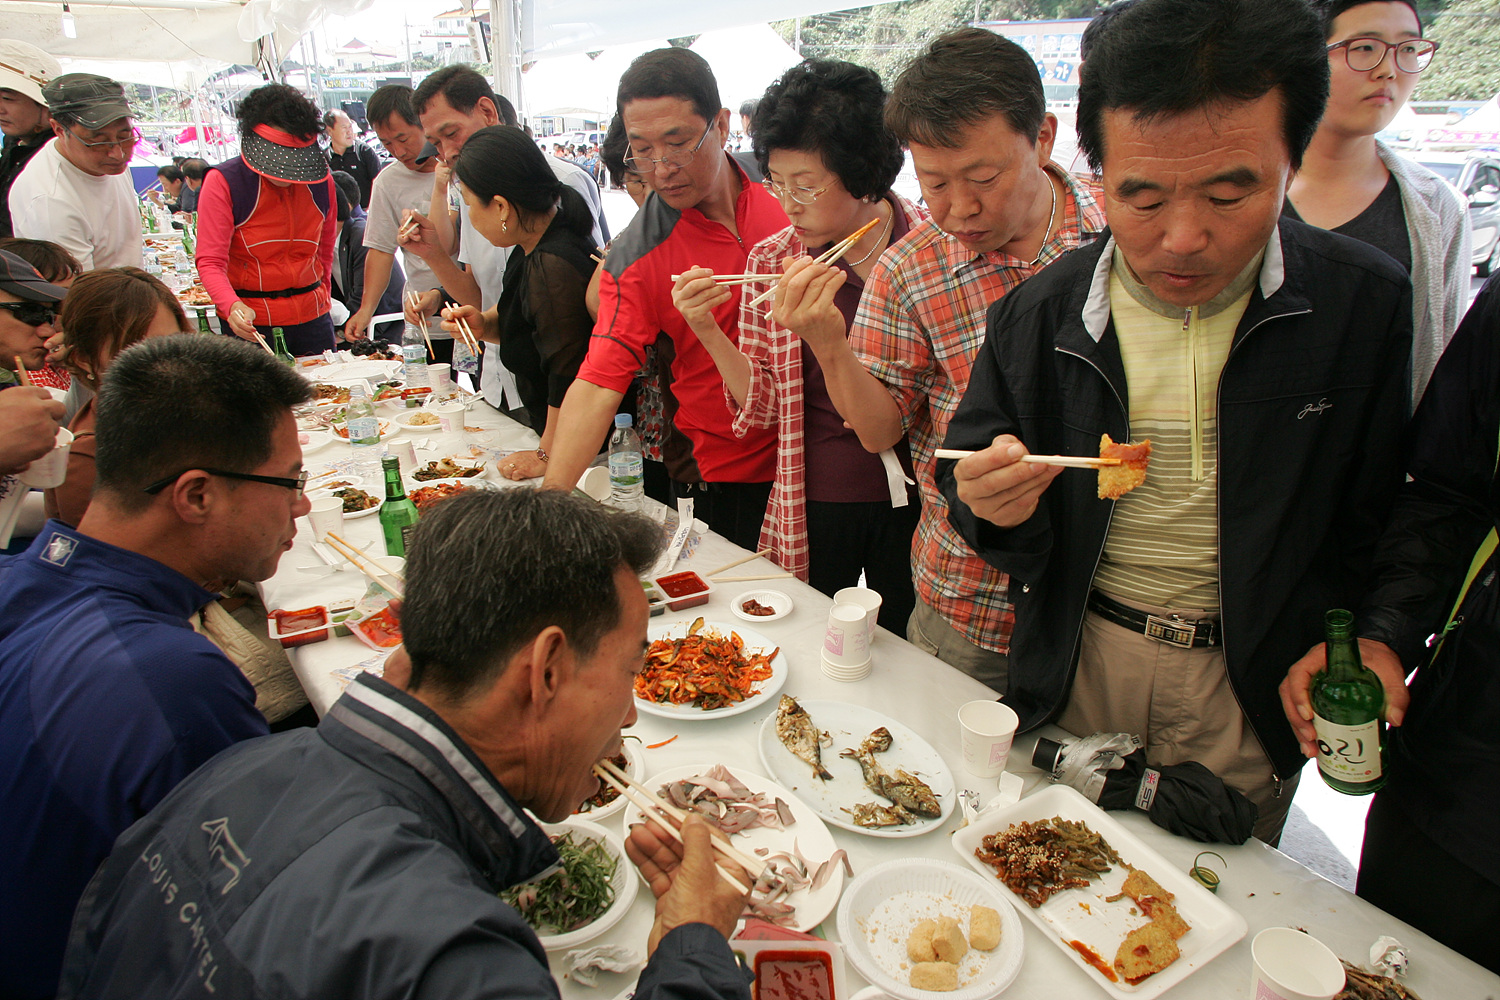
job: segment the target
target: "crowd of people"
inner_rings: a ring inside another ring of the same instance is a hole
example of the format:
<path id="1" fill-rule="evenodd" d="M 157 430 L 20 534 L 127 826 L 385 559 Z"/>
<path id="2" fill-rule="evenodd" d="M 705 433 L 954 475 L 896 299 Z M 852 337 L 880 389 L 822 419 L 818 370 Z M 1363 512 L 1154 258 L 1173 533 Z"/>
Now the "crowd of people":
<path id="1" fill-rule="evenodd" d="M 195 337 L 173 293 L 143 270 L 130 108 L 117 81 L 71 73 L 26 43 L 0 40 L 0 223 L 0 503 L 64 426 L 76 436 L 67 481 L 40 499 L 50 520 L 0 570 L 0 991 L 17 997 L 227 994 L 455 996 L 503 982 L 507 995 L 555 996 L 540 943 L 494 892 L 549 868 L 557 855 L 535 823 L 572 813 L 629 723 L 647 616 L 636 575 L 655 558 L 656 528 L 568 495 L 622 411 L 641 426 L 652 496 L 689 499 L 711 528 L 829 594 L 863 579 L 883 595 L 880 623 L 995 690 L 1029 728 L 1137 733 L 1154 767 L 1197 760 L 1255 803 L 1257 837 L 1275 844 L 1315 741 L 1307 686 L 1323 664 L 1323 612 L 1355 609 L 1364 659 L 1386 686 L 1389 777 L 1369 813 L 1358 893 L 1494 971 L 1500 872 L 1488 839 L 1500 825 L 1500 601 L 1492 562 L 1500 510 L 1500 285 L 1492 278 L 1471 305 L 1467 210 L 1452 188 L 1377 140 L 1437 51 L 1409 0 L 1121 0 L 1086 33 L 1076 123 L 1082 168 L 1053 160 L 1058 130 L 1032 56 L 995 32 L 960 27 L 927 43 L 887 89 L 872 70 L 838 60 L 806 59 L 741 111 L 752 149 L 739 152 L 710 66 L 688 48 L 655 49 L 629 65 L 595 167 L 541 148 L 481 73 L 458 65 L 372 94 L 366 114 L 391 163 L 293 88 L 267 83 L 239 103 L 240 154 L 224 163 L 162 168 L 163 201 L 197 214 L 197 268 L 228 337 Z M 472 373 L 483 401 L 535 429 L 541 447 L 506 458 L 500 473 L 544 487 L 460 496 L 425 516 L 410 543 L 402 646 L 381 679 L 362 675 L 314 729 L 268 710 L 261 683 L 192 620 L 232 585 L 269 577 L 308 507 L 293 415 L 308 385 L 248 342 L 277 326 L 299 355 L 401 330 L 374 319 L 430 320 L 435 358 Z M 717 876 L 703 827 L 689 823 L 681 846 L 648 824 L 626 846 L 658 900 L 639 997 L 748 998 L 727 942 L 742 900 Z M 1145 483 L 1117 500 L 1100 500 L 1092 476 L 1026 461 L 1029 455 L 1096 455 L 1101 437 L 1153 443 Z M 626 189 L 640 207 L 611 240 L 600 184 Z M 18 383 L 51 360 L 68 376 L 67 393 Z M 919 204 L 891 190 L 908 159 L 922 190 Z M 461 320 L 485 343 L 479 358 L 451 339 Z"/>

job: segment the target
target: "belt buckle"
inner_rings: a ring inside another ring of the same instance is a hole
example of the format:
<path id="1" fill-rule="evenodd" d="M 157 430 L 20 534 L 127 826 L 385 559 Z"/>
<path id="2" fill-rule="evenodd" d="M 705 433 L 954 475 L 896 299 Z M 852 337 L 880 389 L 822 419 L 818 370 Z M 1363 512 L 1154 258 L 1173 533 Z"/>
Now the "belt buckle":
<path id="1" fill-rule="evenodd" d="M 1148 637 L 1160 642 L 1182 648 L 1191 648 L 1197 632 L 1197 623 L 1172 616 L 1171 618 L 1147 614 L 1144 634 Z"/>

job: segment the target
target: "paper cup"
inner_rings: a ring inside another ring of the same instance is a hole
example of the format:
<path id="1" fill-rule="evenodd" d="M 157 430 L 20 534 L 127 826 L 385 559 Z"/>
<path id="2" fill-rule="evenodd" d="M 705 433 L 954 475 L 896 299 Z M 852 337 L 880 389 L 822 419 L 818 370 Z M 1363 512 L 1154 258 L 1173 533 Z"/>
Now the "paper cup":
<path id="1" fill-rule="evenodd" d="M 608 468 L 601 466 L 594 466 L 587 469 L 577 483 L 577 488 L 591 498 L 598 502 L 603 503 L 608 501 L 611 495 L 611 486 Z"/>
<path id="2" fill-rule="evenodd" d="M 872 589 L 861 587 L 848 587 L 837 591 L 833 598 L 835 603 L 852 603 L 863 607 L 867 613 L 867 637 L 869 644 L 873 646 L 878 617 L 882 604 L 882 596 Z"/>
<path id="3" fill-rule="evenodd" d="M 343 506 L 344 502 L 342 497 L 333 496 L 315 499 L 311 501 L 308 517 L 314 541 L 322 541 L 331 532 L 339 532 L 342 526 L 344 515 Z"/>
<path id="4" fill-rule="evenodd" d="M 858 667 L 866 664 L 870 658 L 867 623 L 868 614 L 859 604 L 834 604 L 831 610 L 823 648 L 825 660 L 836 667 Z"/>
<path id="5" fill-rule="evenodd" d="M 1253 940 L 1251 947 L 1252 959 L 1251 1000 L 1330 1000 L 1345 987 L 1346 976 L 1338 956 L 1324 944 L 1306 933 L 1289 927 L 1273 927 L 1260 931 Z"/>
<path id="6" fill-rule="evenodd" d="M 415 452 L 413 443 L 409 440 L 390 442 L 386 447 L 386 455 L 397 458 L 400 471 L 403 476 L 409 476 L 419 467 Z"/>
<path id="7" fill-rule="evenodd" d="M 53 450 L 33 462 L 18 475 L 21 482 L 34 488 L 54 488 L 60 486 L 65 481 L 69 454 L 74 435 L 66 428 L 58 427 Z"/>
<path id="8" fill-rule="evenodd" d="M 864 679 L 870 675 L 872 661 L 868 656 L 863 663 L 855 666 L 839 666 L 830 662 L 825 651 L 821 657 L 822 672 L 831 679 L 842 682 L 852 682 Z"/>
<path id="9" fill-rule="evenodd" d="M 441 430 L 445 433 L 463 432 L 466 408 L 462 403 L 443 403 L 430 408 L 430 411 L 438 416 L 441 422 Z"/>
<path id="10" fill-rule="evenodd" d="M 964 704 L 958 712 L 965 769 L 977 777 L 996 777 L 1004 771 L 1019 720 L 1014 710 L 999 702 L 991 700 L 976 700 Z"/>
<path id="11" fill-rule="evenodd" d="M 444 398 L 452 394 L 453 388 L 451 377 L 451 366 L 447 363 L 436 363 L 428 366 L 431 387 L 434 394 L 440 398 Z"/>

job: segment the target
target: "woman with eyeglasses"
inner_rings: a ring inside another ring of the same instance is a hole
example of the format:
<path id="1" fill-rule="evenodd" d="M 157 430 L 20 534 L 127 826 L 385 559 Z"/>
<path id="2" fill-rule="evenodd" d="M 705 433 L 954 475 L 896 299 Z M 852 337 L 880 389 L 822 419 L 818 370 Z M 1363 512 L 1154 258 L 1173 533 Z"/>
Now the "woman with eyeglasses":
<path id="1" fill-rule="evenodd" d="M 740 289 L 739 343 L 731 342 L 712 321 L 711 310 L 729 297 L 731 288 L 713 282 L 705 268 L 683 273 L 673 299 L 714 359 L 727 387 L 735 434 L 773 426 L 777 431 L 776 473 L 758 548 L 771 550 L 771 559 L 828 595 L 857 584 L 863 571 L 868 586 L 883 595 L 880 624 L 903 633 L 914 604 L 909 552 L 921 505 L 901 476 L 911 470 L 904 440 L 889 466 L 865 448 L 834 407 L 815 353 L 803 347 L 803 319 L 834 316 L 844 336 L 856 313 L 866 278 L 882 252 L 926 216 L 922 210 L 890 190 L 904 162 L 900 144 L 882 121 L 886 92 L 874 71 L 846 62 L 812 58 L 790 69 L 764 93 L 753 118 L 753 151 L 791 225 L 751 249 L 745 272 L 775 276 L 800 259 L 820 256 L 864 227 L 869 227 L 802 296 L 803 303 L 833 304 L 837 312 L 801 307 L 788 311 L 782 297 L 750 305 L 773 281 L 753 282 Z"/>
<path id="2" fill-rule="evenodd" d="M 57 322 L 64 334 L 61 361 L 75 379 L 96 393 L 107 368 L 125 348 L 148 338 L 192 331 L 178 298 L 164 283 L 136 267 L 120 267 L 87 272 L 74 282 L 64 300 Z M 46 490 L 45 505 L 47 516 L 76 527 L 88 507 L 94 482 L 95 426 L 94 399 L 92 395 L 68 425 L 75 438 L 70 450 L 66 479 L 61 486 Z"/>
<path id="3" fill-rule="evenodd" d="M 1414 4 L 1404 0 L 1324 0 L 1322 5 L 1330 65 L 1330 92 L 1324 116 L 1290 185 L 1283 214 L 1373 245 L 1401 263 L 1410 273 L 1413 286 L 1413 405 L 1419 399 L 1431 372 L 1468 305 L 1471 246 L 1469 223 L 1465 204 L 1436 174 L 1400 155 L 1376 138 L 1404 105 L 1437 50 L 1437 44 L 1422 37 L 1423 27 Z"/>

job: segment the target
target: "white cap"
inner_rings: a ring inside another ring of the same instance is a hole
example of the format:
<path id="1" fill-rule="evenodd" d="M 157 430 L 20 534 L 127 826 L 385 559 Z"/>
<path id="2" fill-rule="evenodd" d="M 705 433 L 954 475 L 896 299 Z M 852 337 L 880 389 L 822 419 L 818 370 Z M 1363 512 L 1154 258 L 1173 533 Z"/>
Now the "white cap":
<path id="1" fill-rule="evenodd" d="M 43 105 L 47 103 L 42 93 L 42 86 L 61 74 L 61 66 L 55 58 L 27 42 L 11 39 L 0 39 L 0 88 L 13 90 Z"/>

